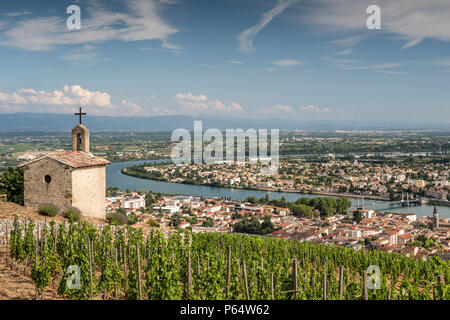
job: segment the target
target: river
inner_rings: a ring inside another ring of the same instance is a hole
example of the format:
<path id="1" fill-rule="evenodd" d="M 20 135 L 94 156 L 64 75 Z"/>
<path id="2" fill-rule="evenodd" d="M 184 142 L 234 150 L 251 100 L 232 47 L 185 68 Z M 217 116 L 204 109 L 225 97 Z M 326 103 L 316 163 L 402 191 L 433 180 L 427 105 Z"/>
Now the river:
<path id="1" fill-rule="evenodd" d="M 310 198 L 319 196 L 297 193 L 273 192 L 225 188 L 174 183 L 137 178 L 122 174 L 121 169 L 129 166 L 146 163 L 156 163 L 166 160 L 145 160 L 143 161 L 119 162 L 108 165 L 106 171 L 106 181 L 107 187 L 117 187 L 121 190 L 149 190 L 154 192 L 158 192 L 172 194 L 199 195 L 206 197 L 229 197 L 234 200 L 243 200 L 248 197 L 254 196 L 261 198 L 268 194 L 270 199 L 278 199 L 284 196 L 287 201 L 295 201 L 299 198 L 304 197 Z M 388 211 L 403 213 L 408 212 L 412 212 L 416 213 L 418 217 L 423 216 L 431 216 L 433 211 L 433 206 L 426 205 L 414 207 L 415 206 L 392 209 Z M 365 199 L 365 208 L 371 209 L 375 209 L 386 206 L 386 202 Z M 440 217 L 450 218 L 450 207 L 442 206 L 437 206 Z M 355 206 L 358 204 L 358 199 L 349 198 Z"/>

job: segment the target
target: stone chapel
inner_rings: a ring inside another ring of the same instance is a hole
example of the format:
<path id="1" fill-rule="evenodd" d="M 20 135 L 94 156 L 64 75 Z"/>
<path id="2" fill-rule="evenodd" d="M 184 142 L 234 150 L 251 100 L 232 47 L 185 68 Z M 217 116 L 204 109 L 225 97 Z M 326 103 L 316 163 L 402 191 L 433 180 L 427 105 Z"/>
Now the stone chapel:
<path id="1" fill-rule="evenodd" d="M 105 199 L 106 195 L 106 165 L 111 163 L 107 160 L 93 155 L 89 150 L 89 129 L 82 124 L 81 116 L 86 114 L 81 111 L 75 114 L 80 116 L 79 124 L 72 131 L 72 151 L 58 152 L 51 153 L 22 165 L 24 172 L 24 205 L 37 210 L 40 205 L 51 204 L 58 208 L 61 212 L 71 207 L 79 208 L 83 216 L 105 219 L 106 215 Z"/>

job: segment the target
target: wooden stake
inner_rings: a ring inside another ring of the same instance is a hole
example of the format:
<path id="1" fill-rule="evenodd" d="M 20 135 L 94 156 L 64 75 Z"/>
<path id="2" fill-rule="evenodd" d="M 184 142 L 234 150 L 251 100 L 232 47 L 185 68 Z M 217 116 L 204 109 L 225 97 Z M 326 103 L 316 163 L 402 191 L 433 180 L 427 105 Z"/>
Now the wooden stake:
<path id="1" fill-rule="evenodd" d="M 327 300 L 328 296 L 327 298 L 327 276 L 325 272 L 323 275 L 323 299 L 326 300 Z"/>
<path id="2" fill-rule="evenodd" d="M 387 300 L 391 300 L 391 287 L 389 287 L 388 293 Z"/>
<path id="3" fill-rule="evenodd" d="M 344 266 L 340 266 L 339 284 L 339 297 L 342 298 L 343 296 L 343 284 L 344 270 Z"/>
<path id="4" fill-rule="evenodd" d="M 86 235 L 88 243 L 89 259 L 89 269 L 90 275 L 89 273 L 90 279 L 90 299 L 93 299 L 93 286 L 92 265 L 92 259 L 91 246 L 92 244 L 88 234 Z"/>
<path id="5" fill-rule="evenodd" d="M 227 279 L 226 294 L 226 298 L 228 298 L 230 288 L 230 284 L 231 268 L 231 247 L 232 246 L 228 245 L 228 252 L 227 275 Z"/>
<path id="6" fill-rule="evenodd" d="M 245 288 L 246 300 L 250 300 L 248 285 L 247 279 L 247 275 L 246 264 L 244 260 L 243 264 L 243 268 L 244 284 Z"/>
<path id="7" fill-rule="evenodd" d="M 59 229 L 55 228 L 55 253 L 56 251 L 56 243 L 58 239 L 58 230 Z"/>
<path id="8" fill-rule="evenodd" d="M 126 250 L 124 245 L 123 249 L 123 253 L 124 267 L 125 283 L 125 292 L 127 289 L 128 285 L 127 268 Z"/>
<path id="9" fill-rule="evenodd" d="M 190 298 L 191 289 L 192 285 L 192 279 L 191 262 L 191 253 L 189 249 L 188 254 L 188 267 L 187 284 L 187 300 L 191 299 Z"/>
<path id="10" fill-rule="evenodd" d="M 117 269 L 119 265 L 118 264 L 118 252 L 116 247 L 115 250 L 115 262 Z M 116 281 L 115 288 L 115 300 L 119 299 L 118 298 L 118 286 Z"/>
<path id="11" fill-rule="evenodd" d="M 364 271 L 363 278 L 363 294 L 364 300 L 368 300 L 368 296 L 367 283 L 367 271 Z"/>
<path id="12" fill-rule="evenodd" d="M 199 294 L 200 292 L 200 259 L 198 254 L 197 256 L 197 288 Z"/>
<path id="13" fill-rule="evenodd" d="M 298 289 L 298 285 L 297 276 L 298 278 L 297 269 L 297 261 L 294 257 L 293 262 L 293 276 L 294 298 L 298 297 L 297 296 Z"/>
<path id="14" fill-rule="evenodd" d="M 142 300 L 142 293 L 141 280 L 141 276 L 140 259 L 140 248 L 139 243 L 136 243 L 137 257 L 138 276 L 138 282 L 139 296 L 139 300 Z"/>
<path id="15" fill-rule="evenodd" d="M 35 241 L 35 267 L 37 267 L 38 251 L 38 239 L 36 236 Z M 38 297 L 38 290 L 36 285 L 35 287 L 35 298 L 37 301 Z"/>
<path id="16" fill-rule="evenodd" d="M 271 273 L 271 300 L 274 300 L 274 275 L 275 274 Z"/>

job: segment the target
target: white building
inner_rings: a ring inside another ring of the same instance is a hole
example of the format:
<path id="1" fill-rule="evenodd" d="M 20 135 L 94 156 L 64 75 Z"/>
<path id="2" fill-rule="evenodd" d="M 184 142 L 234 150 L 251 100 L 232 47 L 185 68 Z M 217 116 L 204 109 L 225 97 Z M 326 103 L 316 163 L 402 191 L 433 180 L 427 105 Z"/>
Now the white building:
<path id="1" fill-rule="evenodd" d="M 121 206 L 126 209 L 133 209 L 137 210 L 141 208 L 145 208 L 145 195 L 141 195 L 143 196 L 131 197 L 127 197 L 121 200 Z"/>
<path id="2" fill-rule="evenodd" d="M 155 213 L 159 212 L 164 213 L 168 213 L 172 214 L 175 213 L 180 212 L 181 207 L 179 206 L 167 206 L 161 207 L 155 206 L 157 207 L 153 207 L 153 212 Z"/>

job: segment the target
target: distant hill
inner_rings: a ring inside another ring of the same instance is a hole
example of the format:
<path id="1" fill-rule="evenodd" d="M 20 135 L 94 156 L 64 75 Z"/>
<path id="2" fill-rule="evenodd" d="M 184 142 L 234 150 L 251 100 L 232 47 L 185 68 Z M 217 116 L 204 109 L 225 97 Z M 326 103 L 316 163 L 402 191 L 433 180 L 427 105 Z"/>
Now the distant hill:
<path id="1" fill-rule="evenodd" d="M 423 129 L 450 130 L 450 124 L 421 123 L 369 121 L 299 121 L 279 119 L 255 120 L 239 118 L 203 117 L 196 117 L 181 115 L 146 117 L 118 117 L 89 115 L 82 121 L 93 131 L 169 131 L 179 128 L 193 129 L 194 120 L 203 120 L 203 128 L 233 129 L 240 128 L 266 128 L 314 130 L 362 130 L 377 129 L 381 130 L 398 129 Z M 71 114 L 12 113 L 14 114 L 0 114 L 0 132 L 53 131 L 68 131 L 76 124 L 77 118 Z"/>

